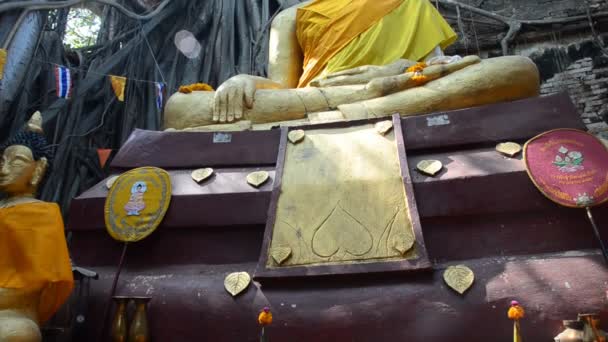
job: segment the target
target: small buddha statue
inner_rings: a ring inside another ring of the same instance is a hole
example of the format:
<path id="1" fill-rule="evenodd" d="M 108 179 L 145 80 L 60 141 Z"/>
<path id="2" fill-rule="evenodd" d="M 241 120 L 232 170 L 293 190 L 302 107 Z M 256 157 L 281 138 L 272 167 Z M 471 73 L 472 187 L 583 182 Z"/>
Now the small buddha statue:
<path id="1" fill-rule="evenodd" d="M 0 201 L 0 342 L 37 342 L 42 340 L 39 325 L 49 320 L 69 296 L 73 287 L 73 278 L 60 209 L 57 204 L 45 202 L 36 199 L 37 191 L 43 182 L 52 154 L 49 148 L 41 127 L 42 119 L 40 113 L 36 112 L 23 130 L 5 143 L 0 149 L 0 190 L 6 197 Z"/>
<path id="2" fill-rule="evenodd" d="M 481 60 L 476 55 L 463 58 L 443 56 L 443 50 L 457 40 L 457 35 L 429 0 L 314 0 L 304 2 L 279 13 L 270 25 L 268 78 L 242 74 L 228 79 L 215 91 L 194 91 L 188 94 L 176 93 L 170 97 L 165 108 L 164 128 L 182 129 L 200 126 L 214 126 L 218 129 L 227 129 L 230 123 L 240 120 L 250 122 L 253 128 L 268 128 L 276 124 L 295 125 L 378 117 L 399 113 L 403 116 L 458 109 L 537 96 L 539 92 L 539 73 L 534 63 L 526 57 L 508 56 Z M 417 62 L 425 62 L 425 69 Z"/>

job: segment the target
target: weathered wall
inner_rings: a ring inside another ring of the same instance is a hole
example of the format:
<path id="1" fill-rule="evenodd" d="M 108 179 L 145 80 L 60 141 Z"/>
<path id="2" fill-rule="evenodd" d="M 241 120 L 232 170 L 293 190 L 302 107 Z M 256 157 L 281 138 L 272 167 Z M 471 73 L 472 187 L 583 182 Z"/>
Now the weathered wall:
<path id="1" fill-rule="evenodd" d="M 459 0 L 464 3 L 508 17 L 524 20 L 535 20 L 554 21 L 559 18 L 578 17 L 578 19 L 567 23 L 551 23 L 536 25 L 524 25 L 514 41 L 510 45 L 509 53 L 527 56 L 533 59 L 538 65 L 542 78 L 541 95 L 547 95 L 564 91 L 568 92 L 589 129 L 595 133 L 603 132 L 608 137 L 608 65 L 608 54 L 602 49 L 603 35 L 608 29 L 608 0 L 540 0 L 535 1 L 523 0 Z M 460 9 L 460 15 L 450 6 L 444 7 L 440 4 L 440 10 L 460 35 L 460 41 L 446 52 L 462 54 L 478 54 L 485 57 L 501 56 L 500 41 L 508 31 L 506 25 L 474 13 L 467 9 Z M 587 17 L 587 3 L 593 16 L 593 26 L 600 40 L 592 35 L 590 23 Z"/>
<path id="2" fill-rule="evenodd" d="M 585 123 L 591 131 L 595 133 L 608 130 L 605 114 L 608 108 L 608 58 L 601 55 L 596 47 L 590 42 L 583 43 L 571 46 L 566 50 L 565 48 L 547 49 L 539 59 L 555 56 L 570 56 L 569 52 L 577 53 L 589 49 L 587 53 L 578 54 L 579 58 L 575 59 L 561 72 L 555 73 L 552 77 L 545 80 L 541 88 L 541 94 L 545 95 L 566 90 L 570 95 Z"/>

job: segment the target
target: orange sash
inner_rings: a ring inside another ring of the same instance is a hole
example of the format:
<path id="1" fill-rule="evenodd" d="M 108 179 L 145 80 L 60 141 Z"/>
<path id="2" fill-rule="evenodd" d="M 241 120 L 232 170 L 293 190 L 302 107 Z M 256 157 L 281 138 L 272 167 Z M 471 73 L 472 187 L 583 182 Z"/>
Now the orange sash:
<path id="1" fill-rule="evenodd" d="M 38 319 L 42 322 L 47 321 L 60 307 L 68 298 L 73 287 L 73 276 L 66 241 L 64 235 L 64 225 L 58 205 L 54 203 L 40 202 L 15 205 L 17 206 L 0 209 L 0 288 L 43 290 L 38 310 Z"/>
<path id="2" fill-rule="evenodd" d="M 387 14 L 399 6 L 403 0 L 318 0 L 304 7 L 298 9 L 296 20 L 296 33 L 301 46 L 304 57 L 303 66 L 303 73 L 300 79 L 298 87 L 305 86 L 317 75 L 321 72 L 329 60 L 355 37 L 368 29 Z"/>

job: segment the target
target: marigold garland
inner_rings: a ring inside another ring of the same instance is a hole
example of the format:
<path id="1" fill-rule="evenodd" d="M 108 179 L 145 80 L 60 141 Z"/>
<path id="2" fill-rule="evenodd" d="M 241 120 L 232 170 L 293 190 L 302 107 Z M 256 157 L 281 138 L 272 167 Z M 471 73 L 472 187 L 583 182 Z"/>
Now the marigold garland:
<path id="1" fill-rule="evenodd" d="M 188 94 L 194 91 L 214 91 L 213 87 L 205 83 L 195 83 L 193 84 L 180 86 L 178 90 L 181 93 Z"/>
<path id="2" fill-rule="evenodd" d="M 428 82 L 428 77 L 422 74 L 423 70 L 427 67 L 427 64 L 423 62 L 420 62 L 406 69 L 406 73 L 414 73 L 414 74 L 411 78 L 412 81 L 418 86 L 422 85 Z"/>
<path id="3" fill-rule="evenodd" d="M 412 81 L 413 81 L 419 86 L 424 84 L 427 83 L 428 79 L 428 77 L 419 73 L 416 73 L 415 75 L 411 77 Z"/>
<path id="4" fill-rule="evenodd" d="M 406 72 L 411 72 L 418 73 L 423 71 L 423 69 L 427 67 L 427 64 L 423 62 L 420 62 L 406 69 Z"/>

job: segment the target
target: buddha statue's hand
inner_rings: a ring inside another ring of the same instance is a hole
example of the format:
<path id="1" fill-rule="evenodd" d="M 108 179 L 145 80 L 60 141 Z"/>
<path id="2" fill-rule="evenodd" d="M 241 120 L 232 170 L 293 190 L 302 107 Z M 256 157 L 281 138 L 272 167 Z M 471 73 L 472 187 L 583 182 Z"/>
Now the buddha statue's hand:
<path id="1" fill-rule="evenodd" d="M 251 108 L 253 105 L 253 98 L 256 88 L 256 83 L 253 76 L 243 74 L 232 77 L 219 86 L 214 96 L 213 122 L 230 122 L 241 119 L 243 116 L 244 107 Z"/>
<path id="2" fill-rule="evenodd" d="M 410 66 L 416 63 L 408 60 L 401 59 L 390 64 L 382 66 L 372 65 L 367 65 L 354 68 L 333 73 L 326 75 L 325 78 L 313 80 L 309 85 L 316 87 L 327 87 L 343 85 L 365 84 L 374 79 L 378 78 L 398 75 L 402 73 Z"/>
<path id="3" fill-rule="evenodd" d="M 232 77 L 224 82 L 216 91 L 214 97 L 213 116 L 212 118 L 214 122 L 231 122 L 243 118 L 245 110 L 253 108 L 254 100 L 254 96 L 257 89 L 279 89 L 284 88 L 282 84 L 276 82 L 266 78 L 244 74 L 240 74 Z"/>

